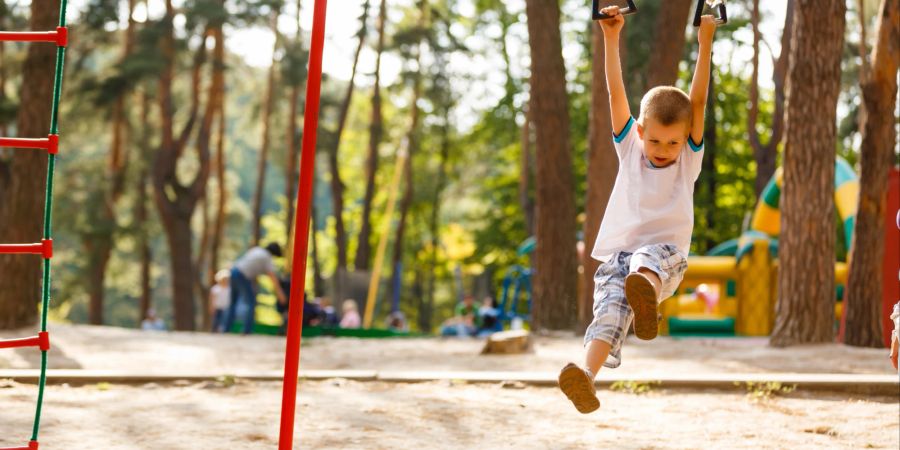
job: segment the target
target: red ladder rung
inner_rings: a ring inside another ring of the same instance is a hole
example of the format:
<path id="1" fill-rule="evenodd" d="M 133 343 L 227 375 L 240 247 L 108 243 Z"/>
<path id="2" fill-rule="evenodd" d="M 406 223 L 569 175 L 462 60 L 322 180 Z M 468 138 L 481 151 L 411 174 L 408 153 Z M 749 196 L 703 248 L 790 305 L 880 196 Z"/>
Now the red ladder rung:
<path id="1" fill-rule="evenodd" d="M 0 450 L 37 450 L 39 449 L 39 445 L 38 441 L 30 441 L 28 445 L 29 446 L 19 447 L 6 447 L 0 448 Z"/>
<path id="2" fill-rule="evenodd" d="M 49 336 L 48 332 L 40 332 L 37 336 L 4 340 L 0 340 L 0 349 L 8 348 L 37 347 L 42 351 L 46 351 L 50 349 Z"/>
<path id="3" fill-rule="evenodd" d="M 48 135 L 47 138 L 32 139 L 26 138 L 8 138 L 0 137 L 0 147 L 32 149 L 45 149 L 51 154 L 58 154 L 59 135 Z"/>
<path id="4" fill-rule="evenodd" d="M 53 252 L 52 239 L 44 239 L 41 243 L 31 244 L 0 244 L 0 254 L 34 254 L 41 255 L 46 259 L 52 258 Z"/>
<path id="5" fill-rule="evenodd" d="M 47 42 L 56 43 L 58 47 L 66 47 L 68 34 L 66 27 L 57 27 L 56 31 L 42 32 L 12 32 L 0 31 L 0 41 L 17 42 Z"/>

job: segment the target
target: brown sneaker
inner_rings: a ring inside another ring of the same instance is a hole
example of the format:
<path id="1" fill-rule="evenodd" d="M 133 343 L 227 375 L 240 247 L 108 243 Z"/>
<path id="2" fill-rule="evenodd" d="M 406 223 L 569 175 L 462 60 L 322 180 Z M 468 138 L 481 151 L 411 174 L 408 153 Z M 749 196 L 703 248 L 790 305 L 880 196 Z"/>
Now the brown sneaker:
<path id="1" fill-rule="evenodd" d="M 585 414 L 595 411 L 600 408 L 600 403 L 597 397 L 593 381 L 589 375 L 582 369 L 573 363 L 569 363 L 561 370 L 558 380 L 559 386 L 580 413 Z"/>
<path id="2" fill-rule="evenodd" d="M 635 335 L 642 340 L 652 340 L 657 336 L 659 319 L 657 298 L 658 294 L 655 287 L 646 275 L 639 273 L 631 273 L 625 277 L 625 292 L 626 298 L 635 315 L 634 322 Z"/>

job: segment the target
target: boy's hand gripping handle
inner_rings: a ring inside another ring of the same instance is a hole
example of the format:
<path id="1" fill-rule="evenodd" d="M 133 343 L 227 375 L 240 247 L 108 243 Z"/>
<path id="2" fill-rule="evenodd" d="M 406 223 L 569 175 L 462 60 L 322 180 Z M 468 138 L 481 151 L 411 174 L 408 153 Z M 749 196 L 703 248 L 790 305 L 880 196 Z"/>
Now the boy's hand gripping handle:
<path id="1" fill-rule="evenodd" d="M 700 26 L 704 8 L 704 4 L 708 4 L 717 11 L 716 24 L 719 25 L 723 25 L 728 23 L 727 10 L 724 0 L 698 0 L 698 2 L 694 18 L 693 25 L 695 28 Z"/>
<path id="2" fill-rule="evenodd" d="M 610 19 L 614 17 L 603 13 L 600 11 L 604 8 L 600 4 L 600 0 L 593 0 L 592 15 L 592 20 L 605 20 Z M 636 13 L 638 10 L 633 0 L 627 0 L 627 7 L 623 8 L 619 8 L 619 14 L 623 15 L 630 15 Z"/>

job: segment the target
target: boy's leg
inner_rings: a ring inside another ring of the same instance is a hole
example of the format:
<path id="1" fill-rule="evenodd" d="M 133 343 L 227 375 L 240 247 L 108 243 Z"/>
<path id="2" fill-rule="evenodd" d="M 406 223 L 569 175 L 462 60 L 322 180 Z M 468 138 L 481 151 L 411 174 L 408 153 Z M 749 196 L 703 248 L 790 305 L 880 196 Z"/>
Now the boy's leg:
<path id="1" fill-rule="evenodd" d="M 627 273 L 629 253 L 619 253 L 611 260 L 601 265 L 594 277 L 595 284 L 594 297 L 594 319 L 586 332 L 585 339 L 586 352 L 585 359 L 586 370 L 572 363 L 564 367 L 559 376 L 559 386 L 580 412 L 585 413 L 591 412 L 599 408 L 600 404 L 594 388 L 594 377 L 602 365 L 613 368 L 620 364 L 621 346 L 631 321 L 631 312 L 624 298 L 624 278 Z"/>
<path id="2" fill-rule="evenodd" d="M 658 333 L 658 306 L 661 301 L 672 295 L 680 283 L 687 266 L 686 258 L 672 244 L 644 246 L 635 252 L 630 261 L 629 273 L 625 281 L 625 292 L 628 303 L 634 313 L 634 321 L 635 335 L 639 338 L 645 340 L 654 339 Z"/>
<path id="3" fill-rule="evenodd" d="M 585 356 L 585 366 L 589 371 L 592 378 L 596 376 L 609 355 L 611 348 L 610 344 L 601 340 L 592 340 L 589 344 Z"/>

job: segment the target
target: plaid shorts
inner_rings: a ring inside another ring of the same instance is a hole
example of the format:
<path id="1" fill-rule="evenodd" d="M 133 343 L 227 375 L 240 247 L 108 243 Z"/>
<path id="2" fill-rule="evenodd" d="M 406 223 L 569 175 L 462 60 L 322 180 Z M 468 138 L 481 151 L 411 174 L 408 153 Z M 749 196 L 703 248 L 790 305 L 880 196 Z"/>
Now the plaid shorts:
<path id="1" fill-rule="evenodd" d="M 661 293 L 657 302 L 661 302 L 673 294 L 681 282 L 687 266 L 686 258 L 674 245 L 656 244 L 639 248 L 634 253 L 624 252 L 617 252 L 606 262 L 600 265 L 594 276 L 594 303 L 593 308 L 594 318 L 585 334 L 584 345 L 588 345 L 593 340 L 602 340 L 611 346 L 610 354 L 603 366 L 616 369 L 621 363 L 621 348 L 633 320 L 634 314 L 625 297 L 624 280 L 629 273 L 636 272 L 641 268 L 646 268 L 656 273 L 662 281 Z"/>

